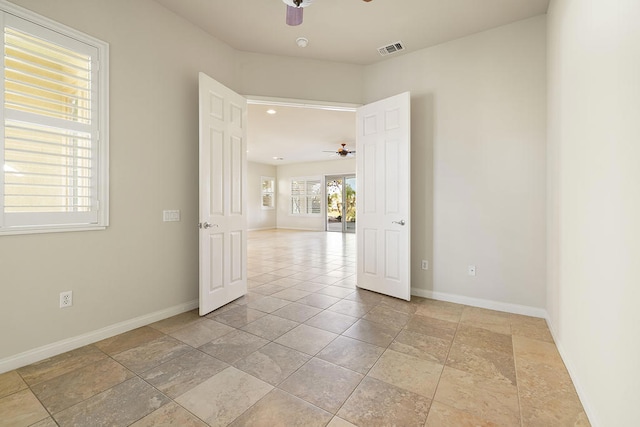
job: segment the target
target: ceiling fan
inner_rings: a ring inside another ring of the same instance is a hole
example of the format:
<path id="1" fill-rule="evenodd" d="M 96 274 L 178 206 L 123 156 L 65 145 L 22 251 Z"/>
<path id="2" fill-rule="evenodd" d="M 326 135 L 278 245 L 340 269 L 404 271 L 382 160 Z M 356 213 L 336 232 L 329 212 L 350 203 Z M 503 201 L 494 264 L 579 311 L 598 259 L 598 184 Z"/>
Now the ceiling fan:
<path id="1" fill-rule="evenodd" d="M 339 155 L 341 157 L 346 157 L 351 154 L 355 154 L 357 152 L 355 151 L 345 149 L 346 143 L 342 143 L 340 148 L 336 151 L 323 151 L 326 152 L 331 153 L 335 153 Z"/>
<path id="2" fill-rule="evenodd" d="M 282 0 L 287 6 L 286 17 L 286 21 L 287 25 L 294 26 L 300 25 L 303 20 L 303 8 L 308 6 L 315 0 Z M 369 2 L 372 0 L 362 0 L 365 2 Z"/>

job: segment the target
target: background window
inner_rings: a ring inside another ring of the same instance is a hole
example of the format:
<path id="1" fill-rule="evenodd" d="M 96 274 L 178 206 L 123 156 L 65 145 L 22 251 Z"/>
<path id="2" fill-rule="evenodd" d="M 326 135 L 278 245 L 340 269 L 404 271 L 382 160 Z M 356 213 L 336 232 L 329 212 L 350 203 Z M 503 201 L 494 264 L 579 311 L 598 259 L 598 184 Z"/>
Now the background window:
<path id="1" fill-rule="evenodd" d="M 291 182 L 291 193 L 290 214 L 295 215 L 320 215 L 322 212 L 322 180 L 318 177 L 311 178 L 293 178 Z"/>
<path id="2" fill-rule="evenodd" d="M 106 110 L 107 96 L 108 45 L 85 35 L 27 11 L 2 4 L 2 16 L 3 27 L 2 48 L 4 54 L 0 84 L 0 98 L 3 114 L 0 130 L 0 207 L 0 233 L 44 231 L 56 231 L 69 229 L 105 227 L 108 222 L 108 184 L 107 179 L 108 151 Z"/>
<path id="3" fill-rule="evenodd" d="M 261 196 L 261 204 L 263 209 L 274 209 L 275 205 L 275 179 L 272 177 L 262 177 L 261 180 L 262 185 Z"/>

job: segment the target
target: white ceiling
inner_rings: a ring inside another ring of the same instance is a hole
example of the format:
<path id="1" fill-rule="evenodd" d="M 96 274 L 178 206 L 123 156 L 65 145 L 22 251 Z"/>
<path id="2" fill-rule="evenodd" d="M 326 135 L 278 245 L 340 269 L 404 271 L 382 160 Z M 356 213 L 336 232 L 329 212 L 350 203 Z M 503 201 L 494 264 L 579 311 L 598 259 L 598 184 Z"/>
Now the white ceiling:
<path id="1" fill-rule="evenodd" d="M 248 161 L 275 165 L 326 160 L 343 160 L 336 152 L 344 142 L 348 150 L 355 150 L 355 113 L 351 111 L 340 111 L 312 108 L 304 108 L 276 105 L 275 106 L 250 104 L 248 110 Z M 277 112 L 272 115 L 265 112 L 270 108 Z M 272 157 L 283 158 L 277 160 Z"/>
<path id="2" fill-rule="evenodd" d="M 280 0 L 155 0 L 159 3 L 198 26 L 205 31 L 241 51 L 311 58 L 358 64 L 370 64 L 383 59 L 376 49 L 400 40 L 406 45 L 406 52 L 410 52 L 513 22 L 546 13 L 549 0 L 373 0 L 367 3 L 361 0 L 314 0 L 304 11 L 304 20 L 301 25 L 293 27 L 285 25 L 286 5 Z M 309 46 L 303 49 L 297 47 L 295 40 L 302 35 L 309 40 Z"/>
<path id="3" fill-rule="evenodd" d="M 509 23 L 546 13 L 549 0 L 373 0 L 369 3 L 359 0 L 314 0 L 304 11 L 304 22 L 295 28 L 285 24 L 286 5 L 280 0 L 154 0 L 237 50 L 242 51 L 309 58 L 358 64 L 370 64 Z M 250 105 L 249 112 L 248 157 L 250 161 L 271 164 L 292 163 L 332 159 L 324 150 L 337 150 L 343 141 L 355 150 L 355 118 L 353 113 L 277 106 L 278 114 L 268 117 L 264 112 L 268 107 L 261 105 Z M 379 56 L 377 48 L 402 40 L 406 50 L 386 57 Z M 309 40 L 309 46 L 303 49 L 296 46 L 295 39 L 302 36 Z M 282 161 L 273 160 L 273 156 L 282 157 Z"/>

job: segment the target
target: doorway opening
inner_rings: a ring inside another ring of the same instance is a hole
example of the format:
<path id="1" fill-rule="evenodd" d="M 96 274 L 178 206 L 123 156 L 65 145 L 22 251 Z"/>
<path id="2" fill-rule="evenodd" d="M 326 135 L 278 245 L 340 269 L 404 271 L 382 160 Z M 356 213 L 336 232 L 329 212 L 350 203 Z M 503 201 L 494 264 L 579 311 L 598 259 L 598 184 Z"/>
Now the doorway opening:
<path id="1" fill-rule="evenodd" d="M 326 230 L 329 231 L 347 233 L 355 233 L 356 227 L 356 175 L 339 175 L 337 176 L 327 176 L 325 180 L 326 184 L 327 207 L 326 212 Z"/>

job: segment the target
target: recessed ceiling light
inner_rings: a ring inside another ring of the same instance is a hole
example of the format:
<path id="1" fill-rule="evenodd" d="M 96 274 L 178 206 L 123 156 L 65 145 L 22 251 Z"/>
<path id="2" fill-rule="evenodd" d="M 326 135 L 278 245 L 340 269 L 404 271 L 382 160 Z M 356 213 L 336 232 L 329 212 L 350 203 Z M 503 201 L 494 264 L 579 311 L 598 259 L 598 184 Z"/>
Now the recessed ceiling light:
<path id="1" fill-rule="evenodd" d="M 296 43 L 298 47 L 302 48 L 306 48 L 308 44 L 308 39 L 304 37 L 300 37 L 296 39 Z"/>
<path id="2" fill-rule="evenodd" d="M 270 109 L 265 112 L 268 114 L 273 115 L 277 113 L 277 111 L 273 109 Z"/>
<path id="3" fill-rule="evenodd" d="M 273 158 L 274 160 L 278 160 L 280 161 L 284 159 L 281 157 L 274 156 Z"/>

